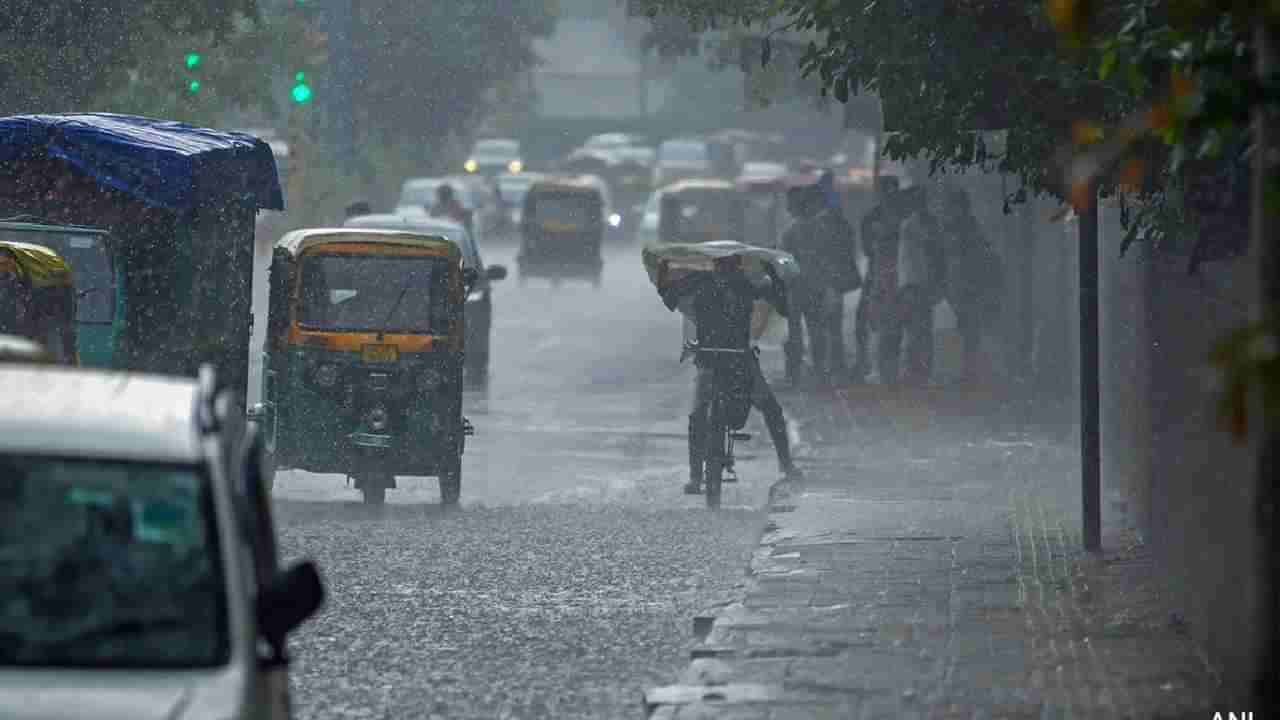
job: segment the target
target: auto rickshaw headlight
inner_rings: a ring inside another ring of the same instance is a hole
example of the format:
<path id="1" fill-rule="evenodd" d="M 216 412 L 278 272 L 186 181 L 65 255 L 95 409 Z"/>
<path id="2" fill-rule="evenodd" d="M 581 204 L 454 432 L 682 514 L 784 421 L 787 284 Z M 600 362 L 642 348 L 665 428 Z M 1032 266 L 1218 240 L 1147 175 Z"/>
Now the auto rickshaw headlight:
<path id="1" fill-rule="evenodd" d="M 437 370 L 433 368 L 425 368 L 418 377 L 417 382 L 418 391 L 425 393 L 431 392 L 438 388 L 443 382 L 443 375 Z"/>
<path id="2" fill-rule="evenodd" d="M 330 362 L 319 366 L 315 372 L 315 381 L 319 386 L 327 388 L 333 387 L 337 384 L 339 373 L 338 367 Z"/>
<path id="3" fill-rule="evenodd" d="M 468 159 L 464 164 L 465 170 L 470 173 L 475 173 L 478 169 L 478 163 L 473 159 Z"/>
<path id="4" fill-rule="evenodd" d="M 376 406 L 367 413 L 366 420 L 371 430 L 377 432 L 381 432 L 387 428 L 389 421 L 389 416 L 387 410 L 381 406 Z"/>
<path id="5" fill-rule="evenodd" d="M 622 218 L 620 214 L 616 213 L 611 213 L 608 218 L 608 222 L 612 227 L 616 228 L 620 226 L 622 222 Z"/>

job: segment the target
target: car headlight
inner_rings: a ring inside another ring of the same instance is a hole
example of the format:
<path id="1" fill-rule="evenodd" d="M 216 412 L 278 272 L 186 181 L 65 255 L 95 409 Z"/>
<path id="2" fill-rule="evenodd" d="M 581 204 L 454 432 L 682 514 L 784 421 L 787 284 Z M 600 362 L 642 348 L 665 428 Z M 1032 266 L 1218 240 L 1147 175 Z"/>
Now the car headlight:
<path id="1" fill-rule="evenodd" d="M 523 163 L 519 160 L 512 160 L 508 165 L 508 169 L 511 174 L 519 174 L 523 169 Z"/>
<path id="2" fill-rule="evenodd" d="M 387 410 L 381 406 L 375 406 L 366 414 L 366 420 L 371 430 L 378 432 L 384 431 L 388 427 L 389 421 L 389 416 Z"/>
<path id="3" fill-rule="evenodd" d="M 466 298 L 466 302 L 477 302 L 483 300 L 484 296 L 484 291 L 479 289 L 471 291 Z"/>
<path id="4" fill-rule="evenodd" d="M 478 163 L 473 159 L 469 159 L 464 163 L 464 167 L 467 172 L 472 173 L 476 172 L 478 169 Z"/>
<path id="5" fill-rule="evenodd" d="M 320 365 L 316 370 L 314 377 L 317 384 L 322 387 L 329 388 L 335 386 L 337 383 L 339 372 L 337 365 L 328 363 Z"/>
<path id="6" fill-rule="evenodd" d="M 617 213 L 614 213 L 608 216 L 608 222 L 611 226 L 616 228 L 620 226 L 622 221 L 621 215 Z"/>
<path id="7" fill-rule="evenodd" d="M 443 383 L 443 375 L 437 370 L 433 368 L 425 368 L 417 378 L 417 385 L 419 392 L 428 393 L 433 391 Z"/>

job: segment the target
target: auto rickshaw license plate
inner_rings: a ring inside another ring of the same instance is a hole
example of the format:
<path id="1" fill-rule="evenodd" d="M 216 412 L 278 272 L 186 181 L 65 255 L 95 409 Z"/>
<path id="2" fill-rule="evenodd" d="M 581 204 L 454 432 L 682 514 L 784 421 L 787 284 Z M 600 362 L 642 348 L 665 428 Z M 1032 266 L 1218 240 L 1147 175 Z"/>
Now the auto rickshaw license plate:
<path id="1" fill-rule="evenodd" d="M 366 363 L 395 363 L 398 359 L 398 348 L 394 345 L 364 345 L 362 349 L 362 360 Z"/>

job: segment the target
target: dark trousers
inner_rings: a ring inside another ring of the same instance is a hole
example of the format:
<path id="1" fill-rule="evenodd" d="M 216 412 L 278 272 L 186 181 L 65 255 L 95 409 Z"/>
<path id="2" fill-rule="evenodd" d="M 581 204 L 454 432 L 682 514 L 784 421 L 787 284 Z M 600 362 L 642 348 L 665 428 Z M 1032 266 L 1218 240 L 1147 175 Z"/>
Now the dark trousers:
<path id="1" fill-rule="evenodd" d="M 748 359 L 751 376 L 750 399 L 752 406 L 761 412 L 774 445 L 780 468 L 785 471 L 791 467 L 790 448 L 785 419 L 782 408 L 762 372 L 757 358 L 752 354 Z M 690 415 L 688 429 L 690 480 L 701 483 L 703 476 L 706 426 L 708 422 L 708 412 L 711 396 L 713 375 L 711 369 L 699 368 L 695 381 L 693 410 Z"/>
<path id="2" fill-rule="evenodd" d="M 854 367 L 855 380 L 863 380 L 871 370 L 871 359 L 869 355 L 870 323 L 870 295 L 868 286 L 864 286 L 855 312 L 854 327 L 854 338 L 856 357 Z"/>
<path id="3" fill-rule="evenodd" d="M 931 378 L 934 352 L 933 319 L 933 304 L 920 287 L 908 285 L 897 293 L 895 313 L 880 336 L 878 358 L 878 368 L 883 382 L 891 386 L 896 386 L 901 382 L 913 385 L 925 385 Z M 900 360 L 904 338 L 907 345 L 907 362 L 900 375 Z"/>
<path id="4" fill-rule="evenodd" d="M 833 343 L 833 311 L 827 307 L 822 291 L 806 290 L 797 291 L 793 296 L 791 310 L 788 315 L 788 336 L 784 349 L 786 355 L 788 376 L 793 382 L 799 379 L 800 370 L 804 365 L 806 330 L 808 336 L 809 352 L 814 372 L 819 379 L 827 378 L 832 365 L 830 355 L 834 345 L 843 353 L 843 339 Z"/>

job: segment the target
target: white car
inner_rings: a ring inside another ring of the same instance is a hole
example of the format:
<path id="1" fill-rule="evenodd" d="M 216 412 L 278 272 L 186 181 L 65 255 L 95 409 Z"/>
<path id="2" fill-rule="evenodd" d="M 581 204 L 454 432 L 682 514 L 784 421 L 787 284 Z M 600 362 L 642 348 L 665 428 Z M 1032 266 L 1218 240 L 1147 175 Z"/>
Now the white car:
<path id="1" fill-rule="evenodd" d="M 0 522 L 0 717 L 17 720 L 196 718 L 213 720 L 290 718 L 285 638 L 320 606 L 324 592 L 315 566 L 305 561 L 281 573 L 257 437 L 225 392 L 216 392 L 212 371 L 202 371 L 200 380 L 7 363 L 0 370 Z"/>
<path id="2" fill-rule="evenodd" d="M 497 138 L 488 138 L 477 141 L 464 165 L 465 172 L 489 177 L 493 177 L 503 172 L 520 173 L 524 168 L 520 144 L 517 140 Z"/>

